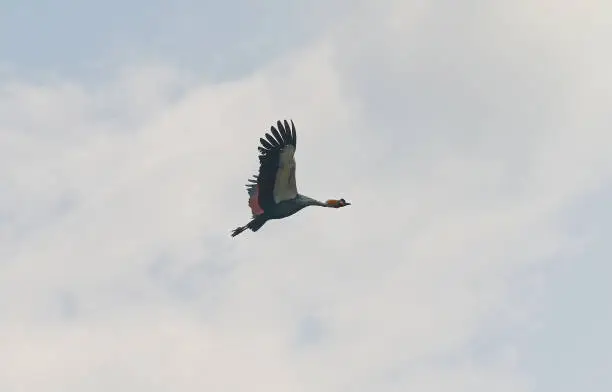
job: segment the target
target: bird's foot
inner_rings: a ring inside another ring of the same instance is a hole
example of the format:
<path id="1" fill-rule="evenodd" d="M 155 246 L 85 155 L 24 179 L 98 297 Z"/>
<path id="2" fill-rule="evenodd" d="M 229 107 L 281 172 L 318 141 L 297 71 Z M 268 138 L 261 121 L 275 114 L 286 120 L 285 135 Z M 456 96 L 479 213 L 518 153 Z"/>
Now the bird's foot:
<path id="1" fill-rule="evenodd" d="M 246 227 L 248 226 L 241 226 L 243 227 L 239 227 L 233 230 L 231 236 L 234 237 L 241 233 L 248 228 Z"/>

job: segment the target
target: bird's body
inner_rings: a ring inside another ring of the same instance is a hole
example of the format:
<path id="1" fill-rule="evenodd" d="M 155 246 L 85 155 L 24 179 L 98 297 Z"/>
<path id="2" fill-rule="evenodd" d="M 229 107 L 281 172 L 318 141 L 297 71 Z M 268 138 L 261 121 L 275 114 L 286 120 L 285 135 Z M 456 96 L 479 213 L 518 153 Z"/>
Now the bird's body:
<path id="1" fill-rule="evenodd" d="M 292 215 L 298 212 L 309 205 L 310 205 L 308 199 L 304 200 L 302 195 L 298 194 L 294 199 L 285 200 L 280 202 L 273 208 L 269 210 L 269 213 L 265 214 L 268 219 L 281 219 Z"/>
<path id="2" fill-rule="evenodd" d="M 250 183 L 246 185 L 249 198 L 248 204 L 252 212 L 253 218 L 247 225 L 233 229 L 232 238 L 247 229 L 257 231 L 266 221 L 285 218 L 292 215 L 309 206 L 316 206 L 338 208 L 350 205 L 344 199 L 322 202 L 298 193 L 295 178 L 295 164 L 294 155 L 297 143 L 295 127 L 292 120 L 291 125 L 284 119 L 284 125 L 281 121 L 277 121 L 277 127 L 272 126 L 264 138 L 260 138 L 259 156 L 260 166 L 258 175 L 249 180 Z"/>

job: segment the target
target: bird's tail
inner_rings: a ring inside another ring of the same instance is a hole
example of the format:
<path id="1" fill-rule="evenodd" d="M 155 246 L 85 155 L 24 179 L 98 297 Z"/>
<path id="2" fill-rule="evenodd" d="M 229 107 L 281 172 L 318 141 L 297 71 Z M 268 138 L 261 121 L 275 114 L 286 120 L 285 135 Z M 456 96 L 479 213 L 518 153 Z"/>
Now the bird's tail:
<path id="1" fill-rule="evenodd" d="M 249 229 L 254 232 L 258 230 L 265 224 L 266 220 L 256 218 L 256 219 L 251 220 L 249 223 L 244 226 L 239 227 L 233 230 L 231 236 L 234 237 L 241 233 L 247 229 Z"/>

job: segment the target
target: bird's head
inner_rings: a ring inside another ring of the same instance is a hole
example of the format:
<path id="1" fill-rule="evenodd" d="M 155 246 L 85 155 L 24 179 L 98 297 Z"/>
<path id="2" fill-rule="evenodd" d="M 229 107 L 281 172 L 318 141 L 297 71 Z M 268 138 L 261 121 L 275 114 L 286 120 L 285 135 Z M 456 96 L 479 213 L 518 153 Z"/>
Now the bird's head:
<path id="1" fill-rule="evenodd" d="M 326 204 L 327 207 L 334 208 L 338 208 L 350 205 L 352 204 L 348 202 L 346 202 L 343 198 L 338 200 L 334 199 L 327 200 L 325 204 Z"/>

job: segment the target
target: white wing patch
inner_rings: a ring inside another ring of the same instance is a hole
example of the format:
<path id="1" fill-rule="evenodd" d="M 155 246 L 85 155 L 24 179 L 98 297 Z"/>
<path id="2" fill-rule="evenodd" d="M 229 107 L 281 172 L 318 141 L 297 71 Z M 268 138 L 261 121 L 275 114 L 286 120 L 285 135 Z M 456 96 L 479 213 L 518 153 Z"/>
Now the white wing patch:
<path id="1" fill-rule="evenodd" d="M 296 164 L 294 158 L 294 154 L 295 150 L 294 146 L 290 145 L 281 150 L 279 156 L 279 167 L 277 171 L 273 194 L 274 199 L 276 203 L 295 198 L 297 195 L 297 190 L 295 176 L 295 170 Z"/>

